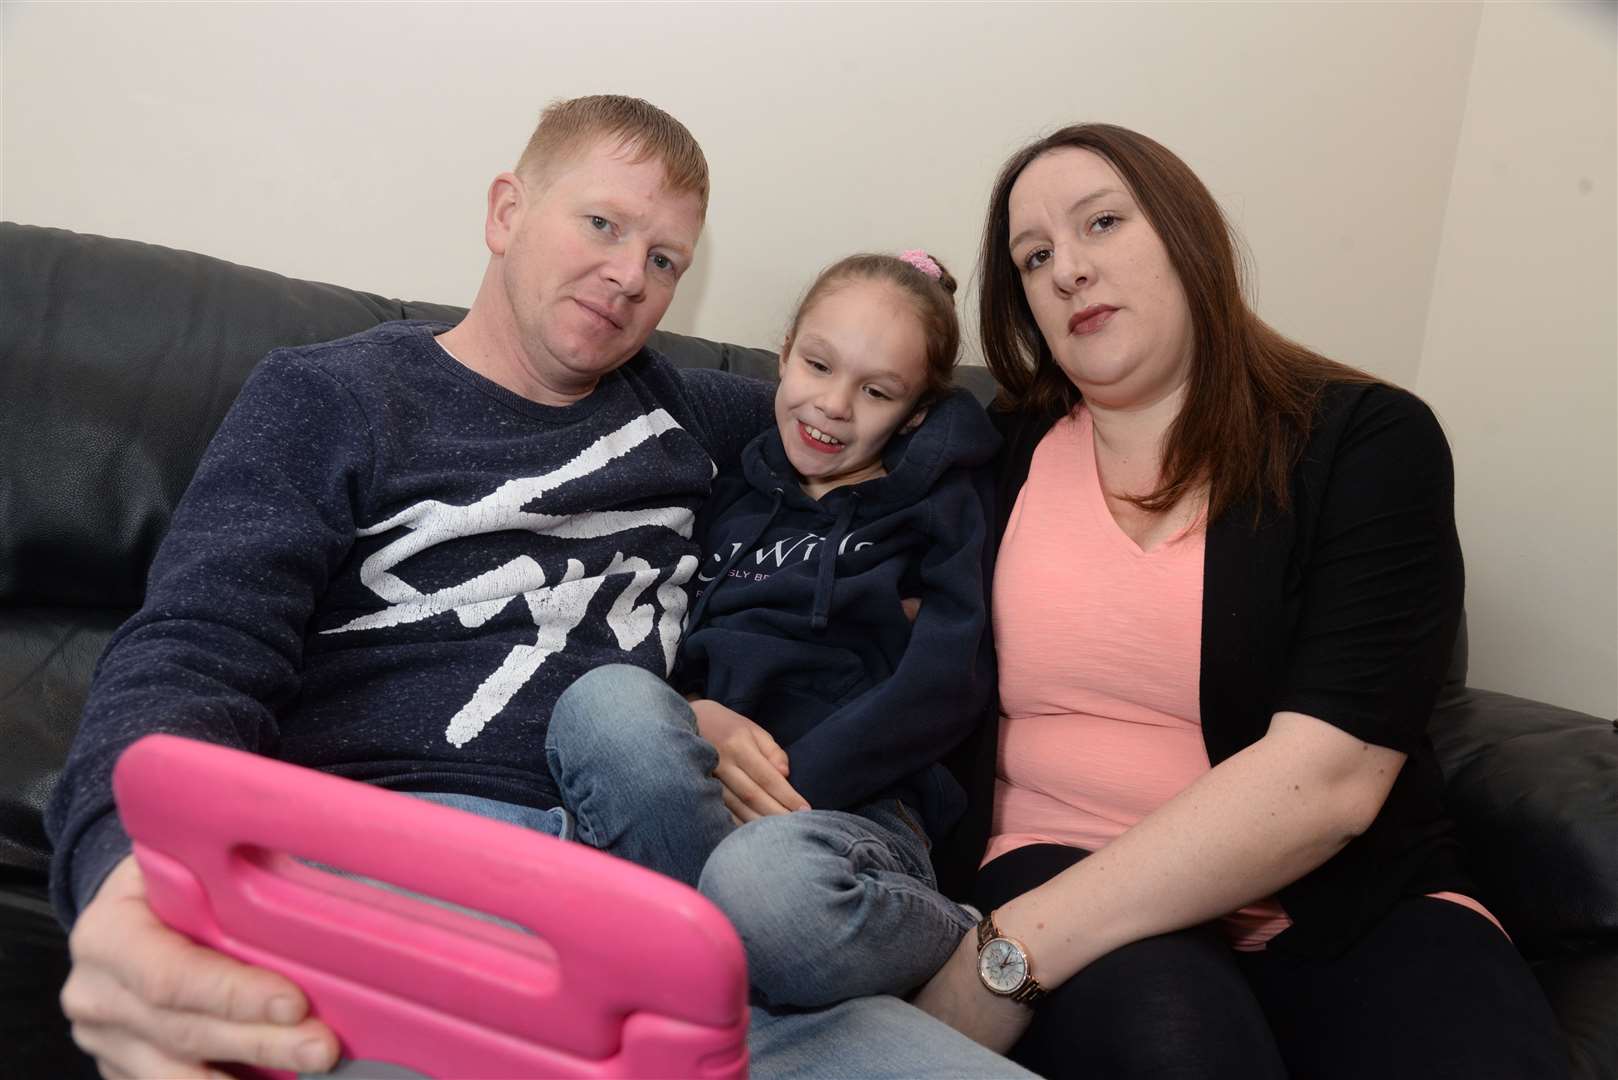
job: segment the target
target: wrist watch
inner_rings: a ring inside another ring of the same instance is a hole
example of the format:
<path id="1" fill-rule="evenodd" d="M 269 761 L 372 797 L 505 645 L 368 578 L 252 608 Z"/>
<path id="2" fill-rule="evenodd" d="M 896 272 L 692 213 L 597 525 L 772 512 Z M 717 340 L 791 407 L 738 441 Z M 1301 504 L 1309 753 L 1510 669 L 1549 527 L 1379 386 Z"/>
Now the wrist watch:
<path id="1" fill-rule="evenodd" d="M 1032 975 L 1030 958 L 1022 944 L 1015 939 L 1004 936 L 995 925 L 992 911 L 983 917 L 977 928 L 978 958 L 978 974 L 981 982 L 992 993 L 1031 1007 L 1048 993 Z"/>

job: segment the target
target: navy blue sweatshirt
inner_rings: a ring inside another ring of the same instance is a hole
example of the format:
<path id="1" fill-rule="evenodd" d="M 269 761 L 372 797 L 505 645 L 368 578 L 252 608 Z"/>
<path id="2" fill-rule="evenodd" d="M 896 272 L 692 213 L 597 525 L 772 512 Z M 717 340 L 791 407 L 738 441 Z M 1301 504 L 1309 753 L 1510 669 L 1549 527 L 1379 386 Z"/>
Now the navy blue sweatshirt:
<path id="1" fill-rule="evenodd" d="M 919 812 L 930 838 L 942 837 L 965 809 L 964 791 L 939 761 L 995 707 L 994 664 L 987 602 L 991 483 L 986 469 L 1000 442 L 981 407 L 963 390 L 934 405 L 916 433 L 893 438 L 883 454 L 888 475 L 832 490 L 817 501 L 804 493 L 773 428 L 745 448 L 740 471 L 722 475 L 697 524 L 704 554 L 698 599 L 688 622 L 677 683 L 733 709 L 764 727 L 788 753 L 791 784 L 815 809 L 850 810 L 881 797 L 898 797 Z M 921 601 L 913 624 L 900 603 L 910 597 Z"/>
<path id="2" fill-rule="evenodd" d="M 113 638 L 99 663 L 79 733 L 46 816 L 55 849 L 51 886 L 58 911 L 68 921 L 130 846 L 112 808 L 109 774 L 120 751 L 141 735 L 162 731 L 220 743 L 397 790 L 446 791 L 544 807 L 559 801 L 543 751 L 553 700 L 580 674 L 604 663 L 632 663 L 666 676 L 673 662 L 698 553 L 691 531 L 718 467 L 733 465 L 743 445 L 770 421 L 771 387 L 714 370 L 681 371 L 645 349 L 573 406 L 551 408 L 526 400 L 458 364 L 432 339 L 445 325 L 393 322 L 345 340 L 274 352 L 253 373 L 207 450 L 153 563 L 144 606 Z"/>

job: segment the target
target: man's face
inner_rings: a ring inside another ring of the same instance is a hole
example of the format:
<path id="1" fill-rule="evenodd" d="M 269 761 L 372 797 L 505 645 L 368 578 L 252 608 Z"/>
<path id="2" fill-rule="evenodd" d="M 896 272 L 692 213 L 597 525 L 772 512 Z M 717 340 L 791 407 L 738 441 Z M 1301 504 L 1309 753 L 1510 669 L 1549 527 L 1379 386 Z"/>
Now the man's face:
<path id="1" fill-rule="evenodd" d="M 680 277 L 690 265 L 704 219 L 698 195 L 667 190 L 663 165 L 654 159 L 636 164 L 616 141 L 601 140 L 570 161 L 559 163 L 544 177 L 505 176 L 495 182 L 486 230 L 489 245 L 500 261 L 499 272 L 511 326 L 529 378 L 554 391 L 583 392 L 638 351 L 666 311 Z"/>

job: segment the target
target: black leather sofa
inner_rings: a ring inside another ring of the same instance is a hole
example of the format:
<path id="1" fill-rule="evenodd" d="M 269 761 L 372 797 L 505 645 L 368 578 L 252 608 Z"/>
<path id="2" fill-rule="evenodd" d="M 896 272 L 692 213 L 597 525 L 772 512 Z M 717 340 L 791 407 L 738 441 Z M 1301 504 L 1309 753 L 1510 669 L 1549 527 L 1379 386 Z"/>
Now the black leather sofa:
<path id="1" fill-rule="evenodd" d="M 140 603 L 148 563 L 208 439 L 252 365 L 273 346 L 333 339 L 393 318 L 458 318 L 460 309 L 391 300 L 145 244 L 7 223 L 0 224 L 0 1077 L 28 1079 L 95 1075 L 71 1044 L 55 998 L 66 971 L 65 936 L 50 913 L 45 888 L 48 848 L 40 815 L 74 732 L 92 666 L 111 631 Z M 1618 731 L 1612 721 L 1467 686 L 1464 633 L 1431 730 L 1448 778 L 1448 792 L 1484 902 L 1498 914 L 1538 973 L 1566 1034 L 1576 1078 L 1618 1080 Z M 773 374 L 770 352 L 661 333 L 654 343 L 680 363 Z M 962 376 L 982 397 L 993 391 L 985 372 L 974 368 Z"/>

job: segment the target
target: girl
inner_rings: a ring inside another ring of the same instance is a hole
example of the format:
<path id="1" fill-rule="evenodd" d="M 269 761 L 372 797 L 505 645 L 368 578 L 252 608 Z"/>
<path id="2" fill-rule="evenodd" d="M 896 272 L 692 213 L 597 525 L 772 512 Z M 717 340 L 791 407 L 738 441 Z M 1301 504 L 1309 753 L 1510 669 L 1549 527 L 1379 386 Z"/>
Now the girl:
<path id="1" fill-rule="evenodd" d="M 929 852 L 965 810 L 964 790 L 940 761 L 993 707 L 993 661 L 986 619 L 987 465 L 999 443 L 982 410 L 965 392 L 948 390 L 959 341 L 951 277 L 925 252 L 855 256 L 825 269 L 800 303 L 781 353 L 774 427 L 750 443 L 738 474 L 721 476 L 698 525 L 706 555 L 674 678 L 685 697 L 640 669 L 599 668 L 575 683 L 558 701 L 547 736 L 550 763 L 581 840 L 698 886 L 735 924 L 747 949 L 754 994 L 765 1005 L 811 1007 L 861 995 L 906 992 L 930 977 L 976 919 L 937 892 Z"/>

